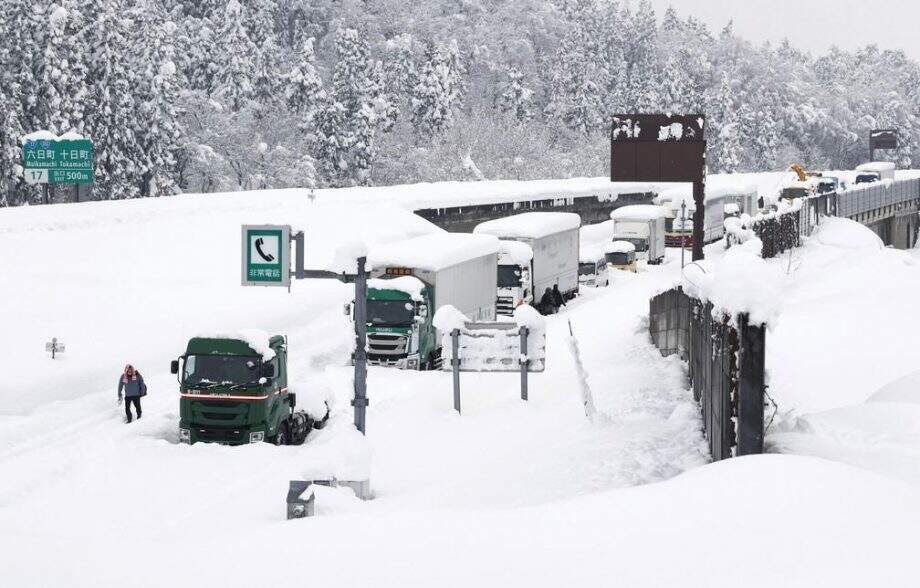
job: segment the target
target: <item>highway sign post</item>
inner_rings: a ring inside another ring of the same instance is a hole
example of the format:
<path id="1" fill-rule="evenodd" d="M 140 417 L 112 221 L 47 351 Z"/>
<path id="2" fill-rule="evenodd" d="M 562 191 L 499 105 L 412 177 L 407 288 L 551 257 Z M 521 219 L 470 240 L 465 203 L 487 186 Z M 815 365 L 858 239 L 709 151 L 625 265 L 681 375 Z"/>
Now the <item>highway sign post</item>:
<path id="1" fill-rule="evenodd" d="M 893 150 L 898 149 L 899 134 L 897 129 L 874 129 L 870 131 L 869 141 L 870 155 L 870 161 L 875 161 L 875 151 L 880 149 L 883 150 Z"/>
<path id="2" fill-rule="evenodd" d="M 611 181 L 660 182 L 691 182 L 693 186 L 693 196 L 696 208 L 693 215 L 693 240 L 692 259 L 696 261 L 703 258 L 706 162 L 705 115 L 621 114 L 613 116 L 611 131 Z"/>
<path id="3" fill-rule="evenodd" d="M 80 198 L 78 186 L 92 184 L 94 179 L 93 160 L 93 146 L 91 140 L 83 139 L 26 138 L 22 143 L 22 158 L 24 179 L 27 184 L 43 185 L 45 192 L 45 201 L 48 202 L 48 185 L 74 185 L 75 202 Z"/>

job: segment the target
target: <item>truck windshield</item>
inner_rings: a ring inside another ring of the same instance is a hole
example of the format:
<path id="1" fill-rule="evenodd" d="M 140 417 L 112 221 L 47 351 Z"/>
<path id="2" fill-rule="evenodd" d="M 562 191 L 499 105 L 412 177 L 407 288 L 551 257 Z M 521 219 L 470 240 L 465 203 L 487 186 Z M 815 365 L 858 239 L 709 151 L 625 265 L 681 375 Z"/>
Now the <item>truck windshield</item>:
<path id="1" fill-rule="evenodd" d="M 579 275 L 594 275 L 596 272 L 596 265 L 593 261 L 588 263 L 579 263 Z"/>
<path id="2" fill-rule="evenodd" d="M 379 326 L 406 326 L 413 324 L 415 313 L 415 308 L 412 302 L 404 300 L 367 300 L 367 319 L 369 323 Z"/>
<path id="3" fill-rule="evenodd" d="M 255 383 L 259 380 L 261 358 L 253 356 L 215 355 L 190 355 L 186 357 L 184 376 L 186 384 L 194 386 L 205 385 L 241 385 Z"/>
<path id="4" fill-rule="evenodd" d="M 510 288 L 519 287 L 521 284 L 521 267 L 514 265 L 498 265 L 497 282 L 497 286 L 501 288 Z"/>
<path id="5" fill-rule="evenodd" d="M 629 254 L 621 252 L 613 252 L 605 254 L 608 262 L 614 265 L 626 265 L 630 263 Z"/>

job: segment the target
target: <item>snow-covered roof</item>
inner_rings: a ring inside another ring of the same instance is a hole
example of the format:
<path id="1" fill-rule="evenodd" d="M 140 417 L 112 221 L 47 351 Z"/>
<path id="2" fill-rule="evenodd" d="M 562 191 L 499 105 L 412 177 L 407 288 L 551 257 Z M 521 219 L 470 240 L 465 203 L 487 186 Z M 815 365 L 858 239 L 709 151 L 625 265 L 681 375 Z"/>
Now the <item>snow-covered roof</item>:
<path id="1" fill-rule="evenodd" d="M 704 194 L 704 202 L 741 196 L 757 195 L 757 186 L 750 181 L 739 180 L 734 182 L 724 181 L 711 182 L 715 185 L 707 183 Z M 679 209 L 682 201 L 686 201 L 688 209 L 694 209 L 695 205 L 692 193 L 692 185 L 680 185 L 660 191 L 653 201 L 662 205 L 670 202 L 673 208 Z"/>
<path id="2" fill-rule="evenodd" d="M 242 329 L 238 331 L 230 333 L 199 333 L 194 337 L 205 339 L 226 339 L 243 341 L 254 351 L 260 355 L 266 361 L 275 357 L 275 351 L 271 348 L 270 343 L 271 336 L 267 332 L 257 329 Z"/>
<path id="3" fill-rule="evenodd" d="M 592 263 L 604 258 L 606 251 L 605 251 L 607 243 L 595 243 L 590 245 L 581 247 L 579 253 L 579 263 Z"/>
<path id="4" fill-rule="evenodd" d="M 632 243 L 624 241 L 614 241 L 606 245 L 605 250 L 606 253 L 627 253 L 635 251 L 635 247 Z"/>
<path id="5" fill-rule="evenodd" d="M 727 214 L 735 214 L 740 212 L 740 206 L 736 203 L 726 203 L 724 206 L 724 212 Z"/>
<path id="6" fill-rule="evenodd" d="M 655 205 L 630 205 L 618 208 L 611 212 L 611 218 L 615 220 L 651 220 L 659 218 L 666 218 L 667 212 L 664 207 Z"/>
<path id="7" fill-rule="evenodd" d="M 895 170 L 895 164 L 892 162 L 870 162 L 856 166 L 856 171 L 863 171 L 876 172 L 891 171 Z"/>
<path id="8" fill-rule="evenodd" d="M 437 271 L 476 258 L 499 253 L 499 241 L 496 237 L 489 235 L 457 233 L 436 233 L 378 246 L 371 249 L 370 262 L 372 268 L 393 267 L 406 267 L 430 271 Z"/>
<path id="9" fill-rule="evenodd" d="M 402 276 L 388 279 L 379 278 L 369 279 L 366 287 L 381 290 L 392 290 L 406 293 L 414 301 L 422 301 L 422 292 L 425 287 L 424 282 L 413 276 Z"/>
<path id="10" fill-rule="evenodd" d="M 582 224 L 579 214 L 563 212 L 529 212 L 484 222 L 475 227 L 474 233 L 492 235 L 503 238 L 526 238 L 537 239 L 565 231 L 576 229 Z"/>
<path id="11" fill-rule="evenodd" d="M 515 264 L 523 266 L 528 265 L 533 258 L 533 249 L 529 244 L 518 241 L 499 240 L 499 253 L 508 260 Z"/>

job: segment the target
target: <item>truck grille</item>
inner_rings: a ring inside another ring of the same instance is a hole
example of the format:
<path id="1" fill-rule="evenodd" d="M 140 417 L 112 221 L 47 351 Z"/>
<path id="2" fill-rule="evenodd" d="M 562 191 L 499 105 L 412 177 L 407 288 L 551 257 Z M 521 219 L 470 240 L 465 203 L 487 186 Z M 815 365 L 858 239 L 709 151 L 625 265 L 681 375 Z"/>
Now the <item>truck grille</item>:
<path id="1" fill-rule="evenodd" d="M 512 297 L 500 297 L 502 296 L 496 298 L 496 313 L 499 315 L 504 315 L 509 316 L 513 315 L 515 309 L 514 306 L 514 301 Z"/>
<path id="2" fill-rule="evenodd" d="M 407 356 L 408 339 L 408 335 L 387 333 L 371 333 L 367 335 L 368 347 L 368 359 L 372 361 L 379 361 L 384 362 L 393 361 Z"/>
<path id="3" fill-rule="evenodd" d="M 246 436 L 246 431 L 239 429 L 203 428 L 195 428 L 196 437 L 200 441 L 233 444 L 240 444 L 249 442 Z"/>

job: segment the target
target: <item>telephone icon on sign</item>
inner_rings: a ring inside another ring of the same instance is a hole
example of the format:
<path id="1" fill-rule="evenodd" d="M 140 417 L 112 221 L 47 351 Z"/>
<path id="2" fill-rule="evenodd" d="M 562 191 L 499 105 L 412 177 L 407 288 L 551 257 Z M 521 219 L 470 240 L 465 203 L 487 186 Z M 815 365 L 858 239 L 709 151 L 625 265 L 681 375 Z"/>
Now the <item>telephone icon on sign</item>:
<path id="1" fill-rule="evenodd" d="M 263 251 L 264 240 L 261 236 L 255 240 L 255 248 L 258 254 L 261 258 L 267 262 L 275 262 L 275 256 L 271 253 L 267 253 Z"/>

